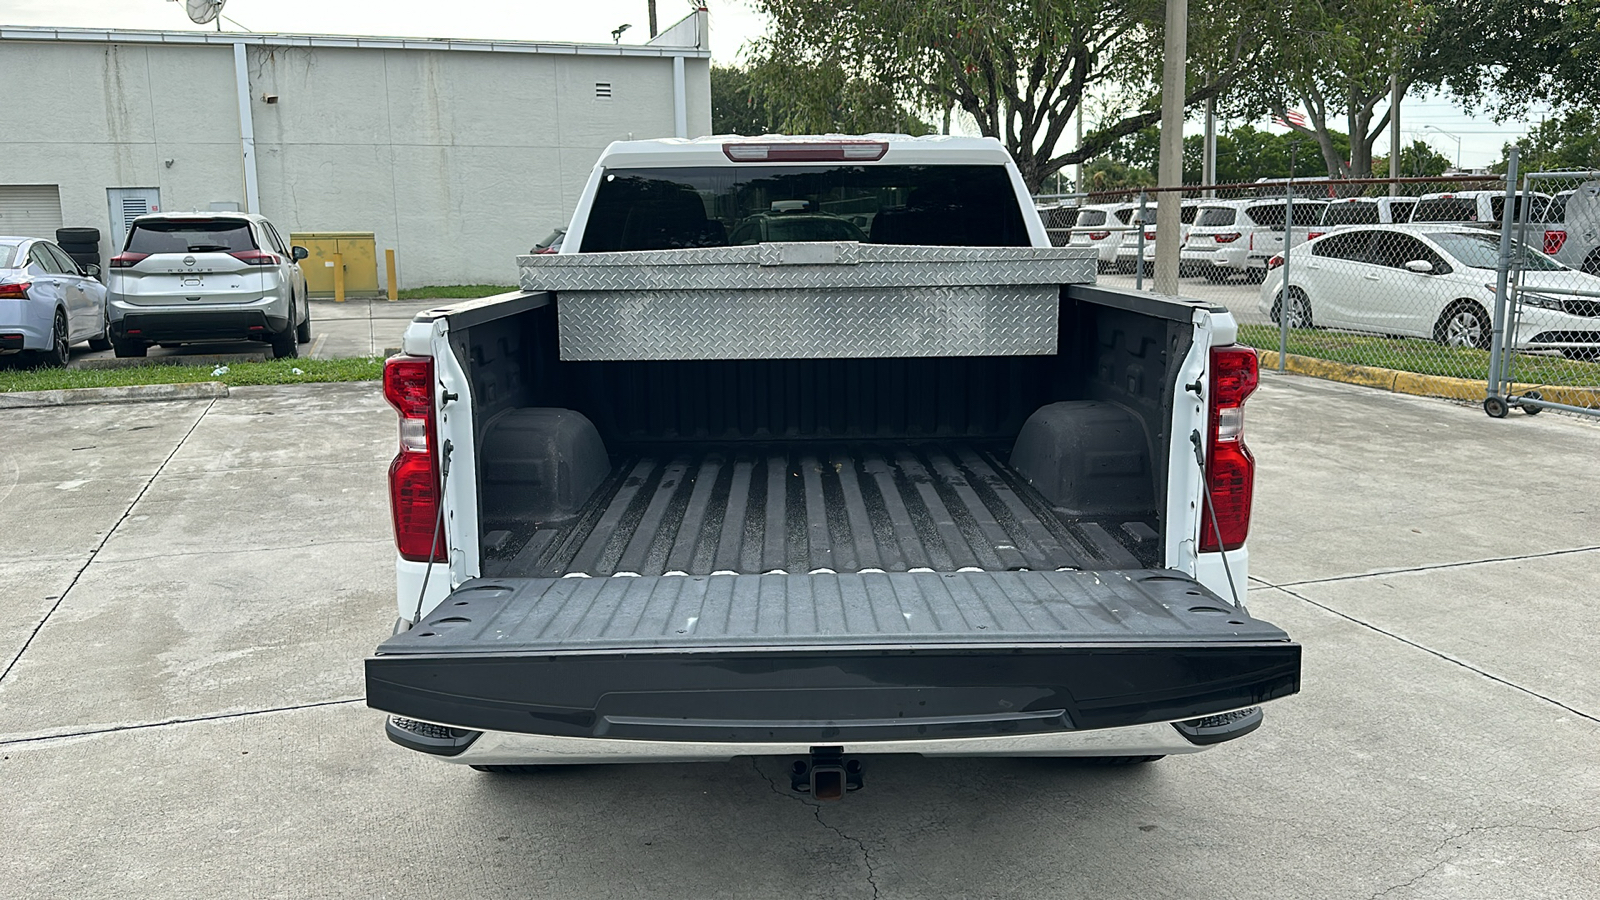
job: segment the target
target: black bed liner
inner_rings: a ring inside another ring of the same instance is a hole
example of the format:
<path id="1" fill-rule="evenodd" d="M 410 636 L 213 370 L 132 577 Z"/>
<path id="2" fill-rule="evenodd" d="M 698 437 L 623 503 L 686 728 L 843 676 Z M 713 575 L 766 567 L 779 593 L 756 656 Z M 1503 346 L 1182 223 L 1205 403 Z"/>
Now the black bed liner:
<path id="1" fill-rule="evenodd" d="M 831 742 L 1112 727 L 1191 718 L 1255 704 L 1298 691 L 1300 650 L 1283 631 L 1226 603 L 1186 576 L 1166 569 L 1092 572 L 980 572 L 481 579 L 464 584 L 416 627 L 385 642 L 367 662 L 368 705 L 400 716 L 470 729 L 669 740 L 798 740 Z"/>
<path id="2" fill-rule="evenodd" d="M 574 522 L 522 530 L 501 558 L 486 559 L 483 572 L 491 576 L 534 576 L 638 574 L 786 573 L 981 569 L 985 571 L 1136 568 L 1151 566 L 1160 555 L 1156 522 L 1072 518 L 1055 509 L 1006 464 L 999 445 L 909 442 L 890 444 L 788 444 L 702 450 L 670 446 L 618 456 L 614 471 Z"/>

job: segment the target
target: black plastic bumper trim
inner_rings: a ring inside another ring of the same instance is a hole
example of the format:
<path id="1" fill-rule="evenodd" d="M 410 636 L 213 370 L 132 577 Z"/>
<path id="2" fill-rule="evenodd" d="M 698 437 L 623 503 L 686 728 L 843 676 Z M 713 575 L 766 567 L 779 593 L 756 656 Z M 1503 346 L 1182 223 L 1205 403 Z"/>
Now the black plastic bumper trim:
<path id="1" fill-rule="evenodd" d="M 407 654 L 371 657 L 365 662 L 368 706 L 400 716 L 485 731 L 648 740 L 839 743 L 1097 729 L 1192 719 L 1291 695 L 1299 690 L 1301 647 L 1288 641 L 1232 644 L 1002 645 L 971 647 L 823 648 L 679 652 Z"/>
<path id="2" fill-rule="evenodd" d="M 151 342 L 190 340 L 265 339 L 272 334 L 283 332 L 289 325 L 288 318 L 268 316 L 262 310 L 239 310 L 223 309 L 177 313 L 126 313 L 121 321 L 112 325 L 113 335 L 118 338 L 134 337 Z"/>
<path id="3" fill-rule="evenodd" d="M 395 743 L 412 750 L 440 756 L 455 756 L 466 750 L 482 733 L 475 731 L 467 731 L 460 729 L 445 729 L 438 726 L 423 726 L 432 731 L 443 731 L 448 733 L 449 737 L 438 736 L 421 733 L 417 730 L 405 728 L 396 722 L 396 716 L 385 717 L 385 734 Z"/>

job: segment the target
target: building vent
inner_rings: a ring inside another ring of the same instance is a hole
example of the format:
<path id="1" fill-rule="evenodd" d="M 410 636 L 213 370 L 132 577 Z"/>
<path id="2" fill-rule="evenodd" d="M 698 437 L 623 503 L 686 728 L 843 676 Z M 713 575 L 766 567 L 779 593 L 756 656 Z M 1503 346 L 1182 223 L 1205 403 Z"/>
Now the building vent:
<path id="1" fill-rule="evenodd" d="M 595 82 L 595 95 L 597 99 L 612 99 L 612 86 L 610 82 Z"/>

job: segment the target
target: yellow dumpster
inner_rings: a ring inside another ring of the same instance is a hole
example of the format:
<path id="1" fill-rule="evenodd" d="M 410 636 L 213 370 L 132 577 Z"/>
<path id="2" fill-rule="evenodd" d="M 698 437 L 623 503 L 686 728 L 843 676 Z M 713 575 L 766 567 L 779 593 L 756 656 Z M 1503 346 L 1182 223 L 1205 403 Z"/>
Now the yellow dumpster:
<path id="1" fill-rule="evenodd" d="M 313 233 L 291 233 L 290 244 L 305 247 L 310 255 L 299 263 L 305 275 L 309 297 L 325 299 L 335 295 L 335 255 L 342 257 L 346 297 L 380 297 L 374 232 L 317 232 Z"/>

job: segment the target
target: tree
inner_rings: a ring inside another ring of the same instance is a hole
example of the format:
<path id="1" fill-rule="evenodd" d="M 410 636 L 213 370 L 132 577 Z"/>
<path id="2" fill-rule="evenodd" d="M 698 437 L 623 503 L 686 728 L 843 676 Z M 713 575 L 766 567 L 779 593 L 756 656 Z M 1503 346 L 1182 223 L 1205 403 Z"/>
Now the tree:
<path id="1" fill-rule="evenodd" d="M 713 66 L 711 72 L 712 126 L 714 133 L 752 135 L 775 133 L 859 133 L 882 132 L 922 135 L 933 131 L 932 127 L 911 114 L 887 89 L 852 76 L 837 62 L 805 67 L 768 59 L 751 67 Z"/>
<path id="2" fill-rule="evenodd" d="M 974 120 L 981 133 L 1001 140 L 1013 156 L 1029 188 L 1035 190 L 1054 172 L 1097 156 L 1115 141 L 1160 121 L 1159 83 L 1165 0 L 838 0 L 827 4 L 808 0 L 756 0 L 771 22 L 771 32 L 754 47 L 758 59 L 803 71 L 847 60 L 849 77 L 881 87 L 912 109 L 940 112 L 956 106 Z M 1273 31 L 1261 23 L 1281 21 L 1266 0 L 1190 0 L 1190 60 L 1185 105 L 1220 97 L 1259 66 L 1272 67 Z M 1091 89 L 1107 101 L 1097 124 L 1076 149 L 1060 150 L 1063 135 Z M 772 87 L 800 95 L 816 87 L 803 81 Z"/>
<path id="3" fill-rule="evenodd" d="M 1273 133 L 1244 125 L 1217 135 L 1217 184 L 1249 183 L 1259 178 L 1282 178 L 1290 174 L 1291 145 L 1302 144 L 1294 154 L 1294 176 L 1298 178 L 1318 178 L 1326 175 L 1315 146 L 1298 135 Z M 1107 151 L 1106 156 L 1123 164 L 1131 170 L 1154 171 L 1159 157 L 1159 128 L 1152 126 L 1119 141 Z M 1200 135 L 1189 135 L 1184 140 L 1184 180 L 1186 184 L 1201 184 L 1203 139 Z M 1336 131 L 1329 134 L 1336 152 L 1348 155 L 1349 141 L 1345 134 Z"/>
<path id="4" fill-rule="evenodd" d="M 1545 102 L 1561 108 L 1575 108 L 1600 102 L 1600 0 L 1434 0 L 1440 7 L 1436 31 L 1448 53 L 1434 53 L 1436 63 L 1431 83 L 1445 87 L 1469 109 L 1490 111 L 1499 118 L 1522 115 L 1532 103 Z"/>
<path id="5" fill-rule="evenodd" d="M 1592 109 L 1583 108 L 1573 110 L 1564 115 L 1549 119 L 1528 133 L 1520 148 L 1519 167 L 1523 172 L 1600 170 L 1600 116 Z M 1504 172 L 1503 161 L 1496 170 Z M 1506 145 L 1505 151 L 1509 154 L 1510 145 Z"/>
<path id="6" fill-rule="evenodd" d="M 1398 170 L 1395 177 L 1433 177 L 1442 175 L 1453 167 L 1452 160 L 1423 141 L 1418 140 L 1400 149 Z M 1388 156 L 1373 159 L 1373 177 L 1381 178 L 1390 176 Z"/>
<path id="7" fill-rule="evenodd" d="M 1156 186 L 1156 177 L 1150 170 L 1131 166 L 1123 162 L 1108 156 L 1103 156 L 1086 165 L 1084 169 L 1084 184 L 1081 190 L 1093 192 L 1102 192 L 1151 187 Z"/>
<path id="8" fill-rule="evenodd" d="M 1282 91 L 1267 107 L 1295 132 L 1316 142 L 1324 161 L 1328 177 L 1369 177 L 1372 173 L 1372 148 L 1389 126 L 1392 75 L 1397 78 L 1402 96 L 1433 65 L 1431 54 L 1438 52 L 1431 26 L 1435 20 L 1432 6 L 1413 0 L 1329 0 L 1325 3 L 1296 5 L 1292 14 L 1295 31 L 1303 37 L 1297 53 L 1289 56 L 1281 73 Z M 1342 118 L 1349 140 L 1342 150 L 1334 140 L 1332 123 Z M 1288 111 L 1293 105 L 1305 109 L 1306 124 L 1290 121 Z M 1257 88 L 1271 95 L 1270 86 Z"/>

